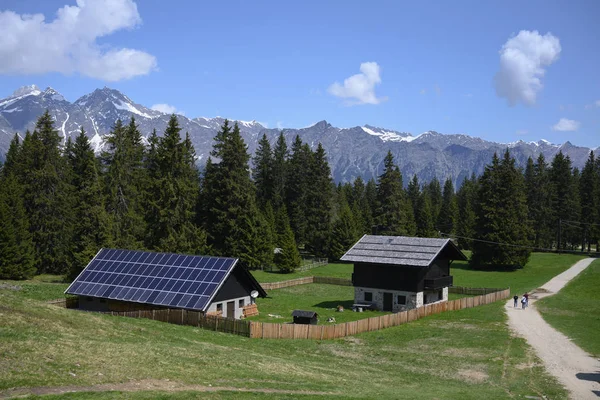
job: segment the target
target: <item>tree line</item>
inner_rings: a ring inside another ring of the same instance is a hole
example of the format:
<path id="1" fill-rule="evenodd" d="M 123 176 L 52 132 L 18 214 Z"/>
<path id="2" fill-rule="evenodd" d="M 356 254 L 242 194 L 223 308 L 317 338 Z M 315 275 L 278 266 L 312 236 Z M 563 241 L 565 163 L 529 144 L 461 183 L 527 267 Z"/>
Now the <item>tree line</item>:
<path id="1" fill-rule="evenodd" d="M 26 279 L 37 273 L 77 275 L 102 247 L 107 247 L 237 257 L 250 269 L 274 266 L 287 273 L 301 264 L 299 249 L 311 254 L 336 260 L 364 234 L 402 235 L 428 237 L 455 235 L 460 247 L 473 250 L 471 262 L 475 267 L 524 265 L 531 248 L 589 249 L 598 245 L 600 193 L 600 162 L 592 152 L 582 172 L 572 167 L 570 159 L 559 152 L 548 166 L 542 155 L 535 161 L 530 159 L 524 171 L 518 168 L 507 150 L 502 160 L 495 155 L 482 176 L 466 179 L 456 193 L 450 178 L 442 186 L 437 179 L 422 185 L 415 175 L 405 188 L 402 175 L 390 152 L 384 159 L 382 175 L 365 183 L 359 176 L 354 182 L 334 185 L 324 148 L 319 144 L 314 151 L 297 136 L 289 147 L 282 132 L 273 146 L 264 134 L 252 159 L 238 126 L 225 122 L 215 137 L 213 149 L 202 173 L 196 168 L 196 153 L 188 135 L 183 135 L 174 114 L 161 137 L 153 130 L 145 143 L 133 117 L 126 125 L 119 119 L 107 136 L 105 150 L 96 157 L 83 128 L 74 140 L 63 140 L 55 128 L 52 116 L 47 112 L 38 119 L 33 133 L 27 132 L 22 140 L 15 134 L 0 172 L 0 279 Z"/>

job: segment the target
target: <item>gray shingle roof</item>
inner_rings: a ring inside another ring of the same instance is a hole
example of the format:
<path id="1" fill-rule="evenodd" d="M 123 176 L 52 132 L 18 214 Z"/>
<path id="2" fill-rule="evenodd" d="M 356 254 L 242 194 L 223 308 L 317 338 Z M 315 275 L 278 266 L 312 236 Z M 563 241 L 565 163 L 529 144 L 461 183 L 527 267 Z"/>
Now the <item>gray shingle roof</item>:
<path id="1" fill-rule="evenodd" d="M 342 261 L 377 263 L 384 264 L 403 265 L 421 267 L 429 266 L 440 253 L 448 247 L 450 259 L 466 260 L 466 256 L 448 239 L 423 238 L 396 236 L 385 236 L 365 235 L 347 252 L 341 258 Z"/>

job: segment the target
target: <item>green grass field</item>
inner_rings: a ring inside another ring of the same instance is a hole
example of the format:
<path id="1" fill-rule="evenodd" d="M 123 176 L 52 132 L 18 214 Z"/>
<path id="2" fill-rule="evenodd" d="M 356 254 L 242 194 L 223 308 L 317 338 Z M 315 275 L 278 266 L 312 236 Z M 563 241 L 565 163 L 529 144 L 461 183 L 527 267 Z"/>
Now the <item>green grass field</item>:
<path id="1" fill-rule="evenodd" d="M 66 284 L 46 282 L 57 279 L 46 277 L 41 280 L 9 283 L 21 286 L 22 291 L 0 289 L 0 399 L 11 388 L 77 386 L 84 392 L 99 384 L 130 385 L 141 384 L 140 391 L 124 393 L 125 397 L 134 399 L 167 398 L 311 398 L 317 397 L 419 399 L 446 398 L 474 399 L 487 398 L 499 399 L 529 396 L 565 398 L 567 393 L 544 369 L 524 340 L 511 334 L 507 327 L 502 303 L 435 315 L 401 326 L 332 341 L 286 340 L 259 340 L 148 320 L 108 316 L 58 308 L 42 301 L 61 297 Z M 520 290 L 531 290 L 576 261 L 576 257 L 533 255 L 531 263 L 524 270 L 511 273 L 490 273 L 453 269 L 457 285 L 502 287 L 509 285 Z M 71 393 L 66 398 L 108 399 L 124 396 L 121 392 Z M 236 388 L 289 390 L 293 394 L 237 392 Z M 227 388 L 218 392 L 194 392 L 196 385 Z M 324 299 L 309 300 L 310 293 L 295 296 L 313 306 Z M 341 275 L 341 266 L 323 266 L 325 276 L 335 269 Z M 143 383 L 148 381 L 162 383 L 145 389 Z M 172 393 L 169 384 L 179 385 L 179 391 Z M 328 393 L 323 396 L 306 391 Z M 323 272 L 311 270 L 310 275 Z M 337 286 L 326 285 L 330 291 Z"/>
<path id="2" fill-rule="evenodd" d="M 595 357 L 600 357 L 600 338 L 598 334 L 600 330 L 600 292 L 597 288 L 600 284 L 600 259 L 597 259 L 585 270 L 556 294 L 536 302 L 536 307 L 547 322 L 570 338 L 580 347 Z"/>

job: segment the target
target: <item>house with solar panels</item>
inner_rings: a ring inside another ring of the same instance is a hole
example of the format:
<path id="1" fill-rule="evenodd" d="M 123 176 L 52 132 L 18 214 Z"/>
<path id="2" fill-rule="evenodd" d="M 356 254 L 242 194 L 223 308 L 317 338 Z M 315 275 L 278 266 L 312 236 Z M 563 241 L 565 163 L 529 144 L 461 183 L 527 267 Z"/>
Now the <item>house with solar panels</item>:
<path id="1" fill-rule="evenodd" d="M 355 307 L 365 307 L 385 311 L 398 312 L 421 307 L 426 304 L 448 300 L 448 289 L 453 283 L 453 278 L 450 274 L 450 266 L 453 260 L 468 260 L 450 239 L 444 239 L 391 236 L 364 235 L 352 248 L 342 256 L 340 260 L 354 263 L 354 271 L 352 275 L 352 281 L 355 288 Z"/>
<path id="2" fill-rule="evenodd" d="M 242 317 L 244 307 L 251 304 L 256 296 L 266 297 L 266 293 L 258 282 L 239 262 L 237 258 L 217 257 L 109 249 L 101 249 L 64 293 L 79 296 L 79 309 L 91 311 L 129 311 L 168 308 L 175 308 L 198 311 L 209 314 L 238 319 Z"/>

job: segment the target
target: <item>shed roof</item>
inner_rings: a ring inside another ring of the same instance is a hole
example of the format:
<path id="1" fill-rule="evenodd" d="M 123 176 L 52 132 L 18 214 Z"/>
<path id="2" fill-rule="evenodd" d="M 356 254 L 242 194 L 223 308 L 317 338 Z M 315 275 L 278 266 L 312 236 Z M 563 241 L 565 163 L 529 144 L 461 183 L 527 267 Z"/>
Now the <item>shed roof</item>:
<path id="1" fill-rule="evenodd" d="M 341 257 L 341 261 L 360 262 L 367 262 L 384 264 L 414 266 L 417 267 L 428 267 L 442 252 L 448 259 L 457 260 L 466 260 L 467 258 L 454 244 L 450 239 L 424 238 L 397 236 L 386 236 L 364 235 L 356 244 Z"/>
<path id="2" fill-rule="evenodd" d="M 318 315 L 317 313 L 313 311 L 295 310 L 292 313 L 292 317 L 311 318 L 315 317 Z"/>

